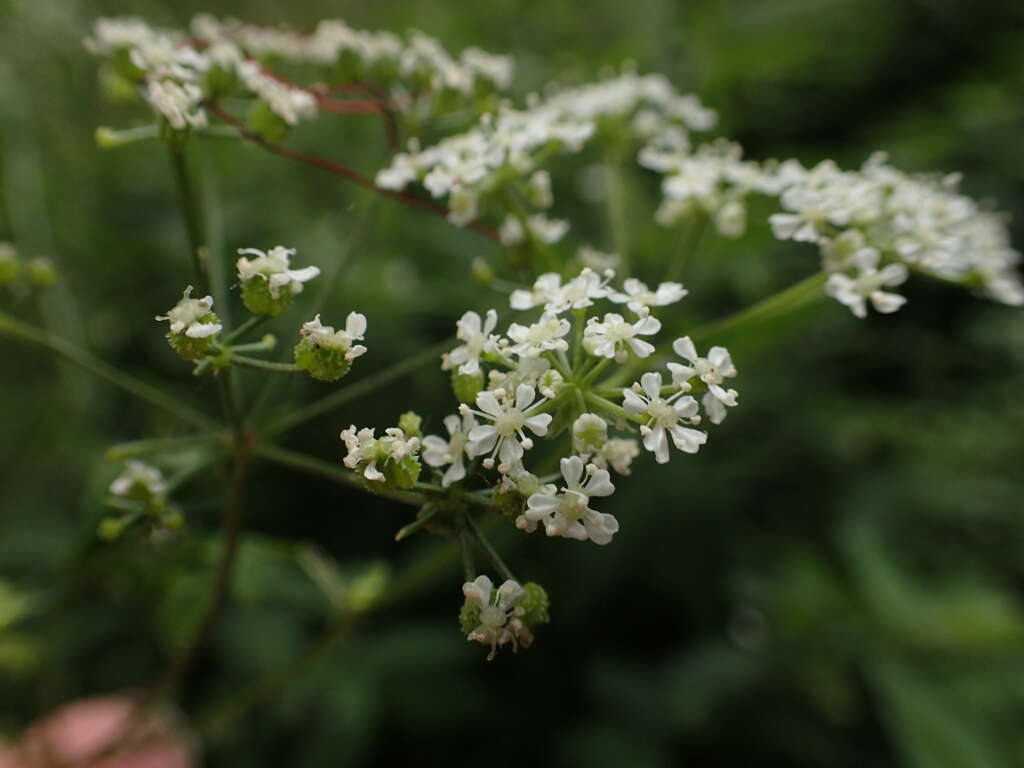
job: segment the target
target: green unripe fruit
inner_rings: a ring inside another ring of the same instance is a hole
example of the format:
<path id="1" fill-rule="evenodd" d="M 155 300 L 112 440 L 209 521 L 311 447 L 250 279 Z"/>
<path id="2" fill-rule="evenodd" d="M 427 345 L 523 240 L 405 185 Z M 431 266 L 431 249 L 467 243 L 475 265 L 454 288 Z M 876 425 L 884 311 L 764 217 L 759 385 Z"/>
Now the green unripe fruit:
<path id="1" fill-rule="evenodd" d="M 477 603 L 466 597 L 459 613 L 459 622 L 462 633 L 467 635 L 479 626 L 481 608 Z"/>
<path id="2" fill-rule="evenodd" d="M 292 290 L 287 286 L 281 286 L 276 297 L 271 293 L 268 279 L 257 276 L 242 282 L 241 295 L 243 303 L 248 310 L 254 314 L 275 317 L 290 308 L 293 298 Z"/>
<path id="3" fill-rule="evenodd" d="M 521 619 L 528 628 L 533 629 L 550 621 L 549 610 L 549 600 L 546 592 L 542 586 L 533 582 L 529 582 L 522 586 L 526 593 L 525 598 L 518 604 L 524 611 Z"/>
<path id="4" fill-rule="evenodd" d="M 199 360 L 207 356 L 215 341 L 215 336 L 203 338 L 192 338 L 183 333 L 167 333 L 166 337 L 171 347 L 183 358 L 187 360 Z M 203 318 L 202 322 L 218 322 L 217 316 L 212 314 Z"/>
<path id="5" fill-rule="evenodd" d="M 408 455 L 397 461 L 391 460 L 385 462 L 382 471 L 388 484 L 400 489 L 407 490 L 414 486 L 419 476 L 421 469 L 420 462 L 414 457 Z"/>
<path id="6" fill-rule="evenodd" d="M 248 127 L 266 141 L 278 142 L 287 136 L 290 131 L 290 125 L 277 115 L 265 101 L 260 100 L 253 103 L 248 115 Z"/>
<path id="7" fill-rule="evenodd" d="M 347 374 L 350 368 L 350 361 L 345 358 L 346 350 L 318 346 L 306 338 L 302 338 L 297 344 L 294 350 L 294 357 L 296 365 L 317 380 L 330 382 L 335 381 Z"/>
<path id="8" fill-rule="evenodd" d="M 500 514 L 507 517 L 516 517 L 523 512 L 525 501 L 525 497 L 515 489 L 507 491 L 501 491 L 495 490 L 492 494 L 492 500 L 496 511 Z"/>
<path id="9" fill-rule="evenodd" d="M 484 378 L 482 373 L 470 374 L 459 374 L 457 370 L 452 373 L 452 387 L 454 395 L 459 402 L 470 404 L 475 403 L 476 397 L 484 388 Z"/>

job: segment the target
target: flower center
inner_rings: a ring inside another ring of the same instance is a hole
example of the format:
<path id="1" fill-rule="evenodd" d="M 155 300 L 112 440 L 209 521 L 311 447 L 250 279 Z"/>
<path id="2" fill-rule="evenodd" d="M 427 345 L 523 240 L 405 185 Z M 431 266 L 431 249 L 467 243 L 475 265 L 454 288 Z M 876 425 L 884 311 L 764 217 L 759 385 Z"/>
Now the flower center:
<path id="1" fill-rule="evenodd" d="M 678 416 L 672 405 L 662 398 L 658 397 L 651 400 L 647 410 L 658 426 L 667 427 L 675 425 L 678 420 Z"/>
<path id="2" fill-rule="evenodd" d="M 515 407 L 511 407 L 506 411 L 495 418 L 494 425 L 500 435 L 507 437 L 513 435 L 523 427 L 525 420 L 522 411 Z"/>
<path id="3" fill-rule="evenodd" d="M 482 625 L 493 628 L 499 628 L 505 625 L 507 621 L 507 617 L 505 612 L 496 606 L 487 606 L 481 610 L 480 617 L 480 621 Z"/>
<path id="4" fill-rule="evenodd" d="M 560 503 L 559 512 L 568 519 L 573 521 L 581 519 L 587 511 L 589 499 L 586 495 L 578 491 L 566 490 Z"/>

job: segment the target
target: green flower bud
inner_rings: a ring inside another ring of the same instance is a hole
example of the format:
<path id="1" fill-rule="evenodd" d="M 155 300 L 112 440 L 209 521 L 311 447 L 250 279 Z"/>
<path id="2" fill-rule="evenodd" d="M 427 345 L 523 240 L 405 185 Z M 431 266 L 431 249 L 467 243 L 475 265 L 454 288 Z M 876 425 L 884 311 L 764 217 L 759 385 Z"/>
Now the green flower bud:
<path id="1" fill-rule="evenodd" d="M 53 264 L 49 259 L 43 258 L 34 258 L 27 263 L 26 267 L 26 271 L 29 282 L 38 287 L 45 288 L 49 287 L 55 284 L 58 278 L 58 274 Z"/>
<path id="2" fill-rule="evenodd" d="M 347 357 L 347 349 L 328 347 L 317 345 L 310 337 L 303 337 L 297 344 L 294 351 L 295 364 L 315 379 L 328 382 L 337 380 L 347 374 L 351 366 L 351 362 Z"/>
<path id="3" fill-rule="evenodd" d="M 422 417 L 412 411 L 408 411 L 400 416 L 398 424 L 405 434 L 411 437 L 422 437 Z"/>
<path id="4" fill-rule="evenodd" d="M 531 630 L 542 624 L 550 622 L 549 609 L 549 599 L 546 592 L 542 586 L 533 582 L 529 582 L 523 585 L 526 595 L 519 605 L 524 611 L 521 619 Z"/>
<path id="5" fill-rule="evenodd" d="M 421 469 L 421 465 L 417 458 L 411 455 L 407 455 L 399 460 L 390 459 L 384 463 L 382 471 L 388 484 L 400 489 L 407 490 L 413 487 L 419 476 Z"/>
<path id="6" fill-rule="evenodd" d="M 484 378 L 482 372 L 474 374 L 460 374 L 457 370 L 453 372 L 451 381 L 453 392 L 457 400 L 461 403 L 474 404 L 477 394 L 483 390 L 484 386 Z"/>
<path id="7" fill-rule="evenodd" d="M 109 517 L 103 519 L 99 524 L 97 532 L 100 539 L 106 542 L 111 542 L 117 540 L 122 534 L 126 526 L 126 522 L 124 518 L 117 518 Z"/>
<path id="8" fill-rule="evenodd" d="M 0 286 L 11 285 L 17 282 L 20 276 L 22 269 L 22 265 L 17 256 L 17 252 L 12 245 L 5 243 L 0 243 Z"/>

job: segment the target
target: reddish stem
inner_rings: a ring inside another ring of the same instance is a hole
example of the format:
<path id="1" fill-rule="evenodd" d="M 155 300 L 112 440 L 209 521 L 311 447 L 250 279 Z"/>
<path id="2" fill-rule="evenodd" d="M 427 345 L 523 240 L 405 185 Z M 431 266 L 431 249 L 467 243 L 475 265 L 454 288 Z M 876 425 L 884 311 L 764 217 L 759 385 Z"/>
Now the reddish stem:
<path id="1" fill-rule="evenodd" d="M 242 137 L 277 155 L 310 165 L 343 177 L 380 195 L 394 199 L 407 205 L 447 219 L 448 211 L 445 207 L 402 190 L 391 190 L 378 187 L 373 180 L 354 170 L 335 161 L 291 149 L 268 141 L 249 129 L 242 123 L 213 100 L 208 100 L 203 103 L 213 114 L 239 131 Z M 465 227 L 496 241 L 497 233 L 494 228 L 482 222 L 474 221 Z"/>

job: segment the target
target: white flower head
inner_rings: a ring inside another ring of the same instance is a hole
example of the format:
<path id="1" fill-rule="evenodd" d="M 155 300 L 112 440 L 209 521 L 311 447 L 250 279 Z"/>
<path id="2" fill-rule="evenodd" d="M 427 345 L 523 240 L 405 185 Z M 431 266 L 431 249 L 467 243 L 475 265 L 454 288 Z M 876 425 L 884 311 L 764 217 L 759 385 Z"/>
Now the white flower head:
<path id="1" fill-rule="evenodd" d="M 881 313 L 891 313 L 897 311 L 906 301 L 905 297 L 895 293 L 884 291 L 884 287 L 898 286 L 907 279 L 908 273 L 907 267 L 901 263 L 892 263 L 878 269 L 880 256 L 877 250 L 870 248 L 863 248 L 853 255 L 850 260 L 857 273 L 854 277 L 839 273 L 830 274 L 824 289 L 826 293 L 848 307 L 859 319 L 867 316 L 867 300 Z"/>
<path id="2" fill-rule="evenodd" d="M 203 95 L 201 89 L 193 83 L 179 83 L 168 79 L 163 80 L 150 80 L 147 85 L 146 99 L 156 112 L 162 115 L 173 129 L 180 130 L 190 127 L 202 129 L 208 126 L 207 116 L 201 105 Z"/>
<path id="3" fill-rule="evenodd" d="M 382 438 L 376 438 L 374 428 L 358 429 L 352 425 L 340 433 L 340 439 L 344 442 L 347 454 L 341 462 L 350 469 L 358 471 L 368 480 L 382 483 L 386 478 L 379 466 L 388 461 L 399 461 L 407 456 L 414 456 L 420 448 L 419 438 L 407 436 L 401 428 L 387 428 Z"/>
<path id="4" fill-rule="evenodd" d="M 499 457 L 498 471 L 505 474 L 514 470 L 520 462 L 525 451 L 533 448 L 533 440 L 526 435 L 526 429 L 538 436 L 545 436 L 553 416 L 547 413 L 531 414 L 547 400 L 543 397 L 535 401 L 535 388 L 525 384 L 517 387 L 514 397 L 502 389 L 480 392 L 475 399 L 478 410 L 474 411 L 464 404 L 459 408 L 462 414 L 471 413 L 489 423 L 479 425 L 470 431 L 468 451 L 472 457 L 487 455 L 483 462 L 484 467 L 490 468 L 494 466 L 494 455 Z"/>
<path id="5" fill-rule="evenodd" d="M 467 639 L 490 646 L 489 660 L 493 659 L 498 646 L 511 643 L 516 650 L 521 645 L 526 648 L 532 641 L 532 635 L 519 618 L 525 612 L 519 605 L 526 596 L 525 590 L 515 581 L 506 580 L 496 591 L 490 578 L 482 574 L 473 581 L 463 583 L 463 595 L 480 609 L 478 626 L 468 633 Z"/>
<path id="6" fill-rule="evenodd" d="M 721 423 L 726 415 L 726 406 L 733 407 L 737 405 L 738 393 L 733 389 L 727 389 L 723 386 L 725 379 L 734 377 L 738 374 L 727 348 L 719 346 L 711 347 L 706 358 L 699 356 L 691 339 L 687 336 L 676 340 L 673 344 L 674 352 L 688 362 L 688 366 L 672 362 L 666 364 L 672 374 L 673 383 L 689 391 L 688 380 L 696 376 L 709 388 L 701 401 L 713 425 Z"/>
<path id="7" fill-rule="evenodd" d="M 422 455 L 424 462 L 430 466 L 439 468 L 448 465 L 442 479 L 442 486 L 446 487 L 465 478 L 466 474 L 464 459 L 468 456 L 469 434 L 478 424 L 471 413 L 464 413 L 460 416 L 456 415 L 448 415 L 443 422 L 450 438 L 446 439 L 433 435 L 425 436 L 422 441 Z"/>
<path id="8" fill-rule="evenodd" d="M 620 527 L 614 516 L 598 512 L 588 506 L 591 498 L 608 496 L 615 492 L 608 471 L 591 464 L 586 465 L 580 456 L 572 456 L 561 460 L 561 472 L 566 484 L 558 493 L 552 494 L 541 492 L 535 493 L 527 499 L 527 508 L 523 515 L 527 521 L 544 524 L 546 534 L 580 540 L 590 540 L 599 545 L 608 544 Z"/>
<path id="9" fill-rule="evenodd" d="M 642 315 L 647 313 L 650 307 L 659 306 L 664 306 L 677 302 L 686 296 L 688 292 L 682 284 L 674 282 L 662 282 L 655 291 L 651 291 L 645 283 L 633 278 L 624 280 L 623 292 L 611 292 L 607 298 L 616 303 L 626 303 L 629 309 L 635 313 Z"/>
<path id="10" fill-rule="evenodd" d="M 630 323 L 617 313 L 607 313 L 601 321 L 593 317 L 589 319 L 584 331 L 584 345 L 588 352 L 599 357 L 612 358 L 619 363 L 625 362 L 631 352 L 639 358 L 646 358 L 654 352 L 654 345 L 636 337 L 657 334 L 661 328 L 660 321 L 649 315 L 643 315 L 636 322 Z"/>
<path id="11" fill-rule="evenodd" d="M 126 461 L 123 471 L 110 485 L 109 490 L 112 495 L 123 497 L 133 495 L 138 492 L 152 499 L 161 499 L 167 493 L 167 484 L 161 471 L 157 468 L 136 460 Z"/>
<path id="12" fill-rule="evenodd" d="M 303 324 L 300 330 L 301 336 L 308 340 L 313 346 L 326 349 L 343 351 L 345 359 L 350 361 L 366 353 L 367 347 L 353 342 L 364 340 L 367 327 L 366 317 L 360 313 L 350 312 L 347 317 L 345 329 L 336 331 L 332 326 L 322 326 L 319 313 L 312 320 Z"/>
<path id="13" fill-rule="evenodd" d="M 266 280 L 271 298 L 278 299 L 282 289 L 287 288 L 293 295 L 302 292 L 304 283 L 316 277 L 320 272 L 319 267 L 313 266 L 294 270 L 290 268 L 290 257 L 296 253 L 296 249 L 283 247 L 279 245 L 267 251 L 251 248 L 238 249 L 239 258 L 236 265 L 239 280 L 244 283 L 255 278 Z M 253 255 L 254 259 L 245 258 L 244 254 Z"/>
<path id="14" fill-rule="evenodd" d="M 639 384 L 634 384 L 632 388 L 623 390 L 623 406 L 627 413 L 645 417 L 645 422 L 641 427 L 644 447 L 654 453 L 657 463 L 667 463 L 669 459 L 669 437 L 678 450 L 688 453 L 696 453 L 707 440 L 706 434 L 683 424 L 695 425 L 700 422 L 697 401 L 682 390 L 666 398 L 661 396 L 662 378 L 660 373 L 650 372 L 643 375 Z"/>
<path id="15" fill-rule="evenodd" d="M 497 312 L 492 309 L 486 312 L 486 320 L 482 320 L 478 313 L 468 310 L 457 322 L 457 338 L 464 343 L 458 346 L 442 357 L 442 370 L 448 370 L 457 367 L 460 374 L 471 375 L 479 371 L 479 359 L 482 353 L 490 352 L 496 349 L 496 338 L 492 334 L 497 322 Z"/>
<path id="16" fill-rule="evenodd" d="M 568 349 L 568 343 L 564 338 L 569 332 L 571 328 L 569 321 L 563 318 L 558 318 L 554 313 L 545 312 L 536 323 L 528 326 L 513 323 L 509 328 L 507 334 L 510 340 L 514 342 L 507 350 L 520 357 L 538 357 L 546 351 L 553 350 L 559 350 L 564 351 Z"/>
<path id="17" fill-rule="evenodd" d="M 510 304 L 513 309 L 526 310 L 543 304 L 545 311 L 558 314 L 571 309 L 582 309 L 593 305 L 594 301 L 608 296 L 607 282 L 615 275 L 611 270 L 606 270 L 603 277 L 590 268 L 584 268 L 578 275 L 563 285 L 561 277 L 558 273 L 546 273 L 539 276 L 535 282 L 531 291 L 521 290 L 513 291 L 510 297 Z"/>
<path id="18" fill-rule="evenodd" d="M 200 339 L 212 337 L 222 330 L 222 324 L 215 321 L 216 316 L 212 316 L 213 297 L 208 295 L 199 299 L 191 299 L 192 286 L 188 286 L 183 293 L 182 299 L 164 316 L 156 316 L 156 321 L 169 321 L 171 334 L 183 334 L 189 338 Z"/>

